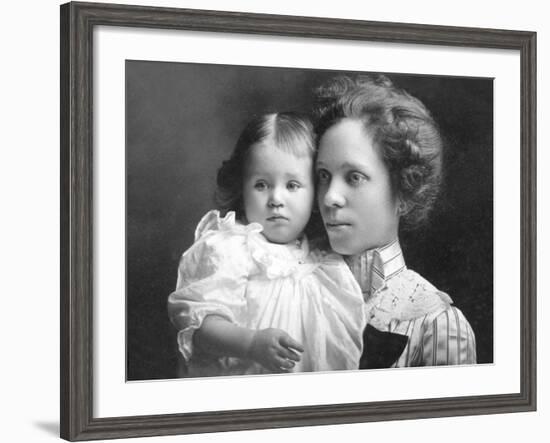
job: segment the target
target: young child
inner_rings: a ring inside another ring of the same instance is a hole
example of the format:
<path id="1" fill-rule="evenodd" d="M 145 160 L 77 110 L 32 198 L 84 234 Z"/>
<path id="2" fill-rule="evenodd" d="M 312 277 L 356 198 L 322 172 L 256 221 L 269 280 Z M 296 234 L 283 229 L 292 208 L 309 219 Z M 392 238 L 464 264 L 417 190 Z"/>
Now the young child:
<path id="1" fill-rule="evenodd" d="M 314 140 L 311 122 L 293 113 L 276 113 L 262 116 L 254 120 L 244 129 L 229 160 L 224 162 L 218 173 L 218 206 L 227 213 L 223 216 L 217 210 L 208 212 L 199 223 L 195 235 L 195 242 L 183 255 L 180 262 L 176 290 L 168 298 L 168 309 L 171 320 L 178 329 L 178 344 L 188 369 L 188 376 L 204 376 L 358 369 L 362 348 L 362 333 L 365 323 L 361 290 L 342 258 L 338 255 L 310 249 L 304 230 L 310 219 L 315 193 L 313 175 Z"/>

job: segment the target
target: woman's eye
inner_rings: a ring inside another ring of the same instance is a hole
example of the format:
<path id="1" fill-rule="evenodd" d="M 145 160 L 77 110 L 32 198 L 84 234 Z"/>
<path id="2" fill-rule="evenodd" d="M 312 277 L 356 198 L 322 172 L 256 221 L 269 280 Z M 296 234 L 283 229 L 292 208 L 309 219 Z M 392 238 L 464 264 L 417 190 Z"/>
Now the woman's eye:
<path id="1" fill-rule="evenodd" d="M 317 175 L 318 183 L 321 184 L 325 184 L 329 182 L 330 180 L 330 174 L 325 170 L 322 169 L 317 171 Z"/>
<path id="2" fill-rule="evenodd" d="M 291 190 L 289 191 L 294 191 L 298 190 L 301 186 L 300 183 L 293 181 L 292 181 L 287 184 L 287 189 Z"/>
<path id="3" fill-rule="evenodd" d="M 364 174 L 357 172 L 350 172 L 348 175 L 348 182 L 352 185 L 358 185 L 362 183 L 363 181 L 367 180 L 367 178 Z"/>
<path id="4" fill-rule="evenodd" d="M 259 190 L 263 190 L 267 189 L 267 183 L 262 181 L 261 181 L 254 183 L 254 189 Z"/>

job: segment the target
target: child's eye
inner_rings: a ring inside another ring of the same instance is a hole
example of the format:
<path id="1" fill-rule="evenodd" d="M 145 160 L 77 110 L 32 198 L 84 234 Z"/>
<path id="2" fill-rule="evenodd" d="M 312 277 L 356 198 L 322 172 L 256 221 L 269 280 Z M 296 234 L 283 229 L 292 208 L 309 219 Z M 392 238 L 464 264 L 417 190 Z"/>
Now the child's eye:
<path id="1" fill-rule="evenodd" d="M 321 169 L 317 171 L 317 179 L 319 184 L 326 184 L 330 182 L 330 176 L 329 172 L 323 169 Z"/>
<path id="2" fill-rule="evenodd" d="M 368 179 L 365 175 L 359 172 L 353 171 L 348 174 L 347 179 L 348 183 L 353 186 L 359 185 Z"/>
<path id="3" fill-rule="evenodd" d="M 254 184 L 254 189 L 261 191 L 266 190 L 268 187 L 267 183 L 264 181 L 259 181 Z"/>
<path id="4" fill-rule="evenodd" d="M 287 189 L 291 191 L 295 191 L 302 187 L 300 183 L 295 181 L 292 181 L 287 184 Z"/>

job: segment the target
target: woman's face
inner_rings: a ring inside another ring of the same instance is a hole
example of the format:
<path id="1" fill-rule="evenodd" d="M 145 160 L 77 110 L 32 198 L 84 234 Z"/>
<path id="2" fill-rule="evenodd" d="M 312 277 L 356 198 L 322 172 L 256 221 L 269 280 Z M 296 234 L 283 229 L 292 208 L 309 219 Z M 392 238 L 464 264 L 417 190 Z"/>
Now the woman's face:
<path id="1" fill-rule="evenodd" d="M 398 212 L 398 200 L 392 190 L 390 174 L 371 138 L 361 122 L 349 118 L 341 121 L 328 129 L 320 140 L 316 168 L 318 183 L 318 203 L 331 246 L 335 252 L 345 255 L 357 254 L 366 250 L 383 246 L 397 237 L 399 217 Z"/>

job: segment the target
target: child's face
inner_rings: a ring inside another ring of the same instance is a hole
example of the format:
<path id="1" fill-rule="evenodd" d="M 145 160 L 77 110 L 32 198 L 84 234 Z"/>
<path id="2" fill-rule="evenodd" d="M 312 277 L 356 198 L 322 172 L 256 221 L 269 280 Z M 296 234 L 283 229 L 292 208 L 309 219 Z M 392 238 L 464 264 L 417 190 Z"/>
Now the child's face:
<path id="1" fill-rule="evenodd" d="M 387 244 L 397 237 L 399 217 L 398 212 L 398 201 L 392 190 L 390 174 L 380 155 L 366 132 L 361 122 L 349 119 L 345 119 L 330 128 L 321 138 L 316 166 L 318 182 L 318 203 L 332 249 L 340 254 L 351 255 Z"/>
<path id="2" fill-rule="evenodd" d="M 248 222 L 257 222 L 263 226 L 263 234 L 271 242 L 284 244 L 296 240 L 301 234 L 310 218 L 314 197 L 313 166 L 311 156 L 300 157 L 285 152 L 267 142 L 252 146 L 249 153 L 244 176 L 243 191 L 244 211 Z"/>

